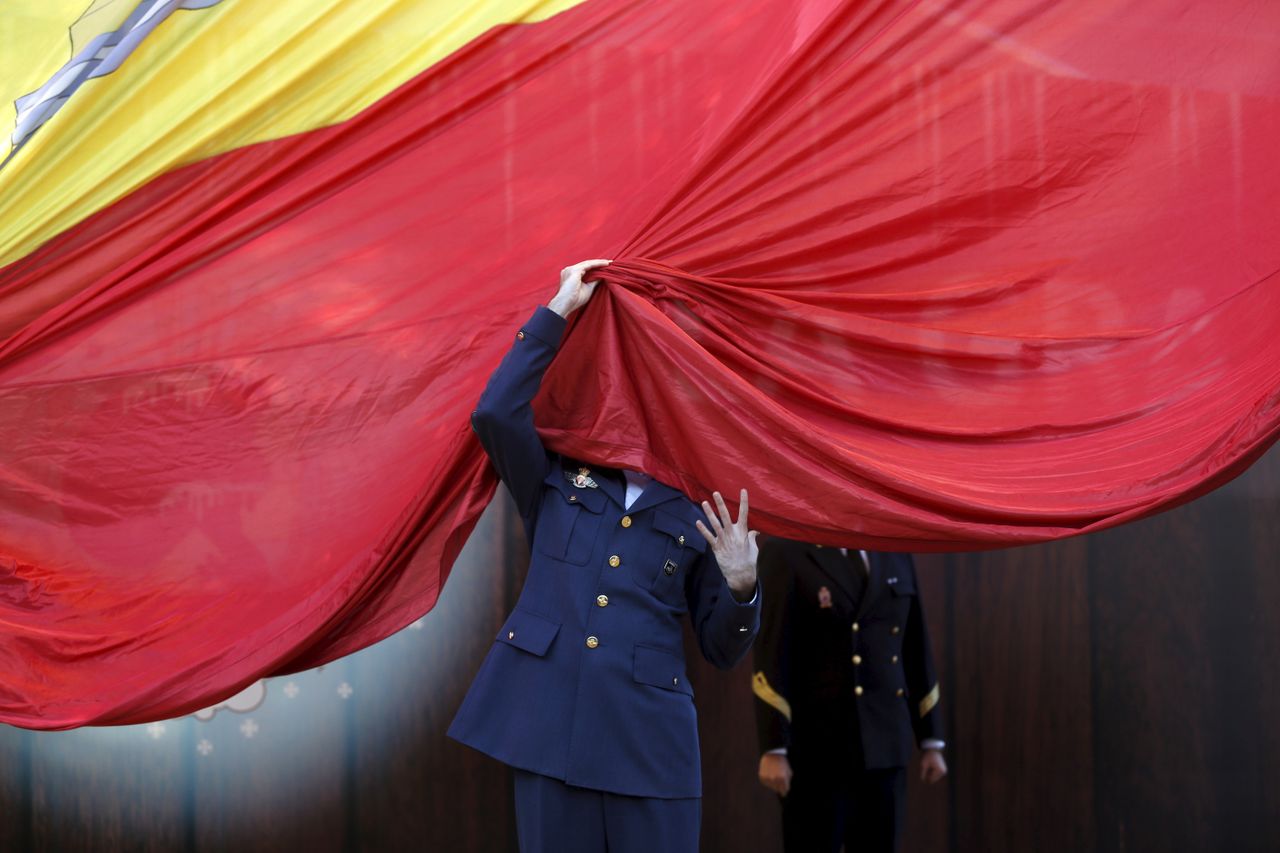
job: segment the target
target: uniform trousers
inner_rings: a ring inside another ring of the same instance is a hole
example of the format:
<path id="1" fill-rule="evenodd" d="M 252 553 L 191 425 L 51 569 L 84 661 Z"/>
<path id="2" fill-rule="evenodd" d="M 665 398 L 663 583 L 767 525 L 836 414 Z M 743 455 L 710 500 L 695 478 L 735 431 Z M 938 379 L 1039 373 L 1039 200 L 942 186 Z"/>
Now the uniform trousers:
<path id="1" fill-rule="evenodd" d="M 701 810 L 701 798 L 664 799 L 628 796 L 571 786 L 560 780 L 514 768 L 514 787 L 518 839 L 521 853 L 691 853 L 698 851 Z"/>
<path id="2" fill-rule="evenodd" d="M 785 853 L 838 853 L 843 843 L 845 853 L 896 853 L 900 843 L 905 814 L 906 775 L 905 767 L 837 772 L 807 771 L 797 766 L 788 795 L 783 800 L 783 832 Z"/>

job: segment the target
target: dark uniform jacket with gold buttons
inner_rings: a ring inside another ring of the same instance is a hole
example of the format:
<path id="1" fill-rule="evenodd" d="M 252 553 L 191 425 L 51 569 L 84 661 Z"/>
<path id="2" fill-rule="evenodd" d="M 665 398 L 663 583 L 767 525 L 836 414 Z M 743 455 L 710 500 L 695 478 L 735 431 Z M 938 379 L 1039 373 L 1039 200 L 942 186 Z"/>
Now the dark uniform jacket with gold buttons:
<path id="1" fill-rule="evenodd" d="M 755 646 L 753 679 L 761 753 L 785 747 L 793 769 L 811 767 L 875 769 L 906 766 L 916 743 L 941 738 L 941 722 L 935 709 L 939 695 L 927 630 L 918 594 L 913 561 L 909 554 L 869 552 L 870 572 L 865 571 L 860 553 L 772 538 L 762 545 L 758 565 L 764 608 L 760 640 Z"/>
<path id="2" fill-rule="evenodd" d="M 702 653 L 717 667 L 730 668 L 747 653 L 759 627 L 759 596 L 749 605 L 735 601 L 707 544 L 694 525 L 702 512 L 677 490 L 653 481 L 627 510 L 622 472 L 590 466 L 546 452 L 534 427 L 531 403 L 563 335 L 565 320 L 541 307 L 517 335 L 516 343 L 491 378 L 472 420 L 475 431 L 517 504 L 530 538 L 532 557 L 525 585 L 450 727 L 449 736 L 515 767 L 559 779 L 572 785 L 633 796 L 677 798 L 701 796 L 700 763 L 693 692 L 685 673 L 681 620 L 689 612 Z"/>

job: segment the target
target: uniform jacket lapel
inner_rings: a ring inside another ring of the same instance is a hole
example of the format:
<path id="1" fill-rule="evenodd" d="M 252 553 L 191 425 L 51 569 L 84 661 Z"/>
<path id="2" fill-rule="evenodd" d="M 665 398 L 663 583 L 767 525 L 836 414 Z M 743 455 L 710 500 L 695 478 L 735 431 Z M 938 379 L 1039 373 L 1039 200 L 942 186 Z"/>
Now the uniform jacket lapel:
<path id="1" fill-rule="evenodd" d="M 561 463 L 567 479 L 582 468 L 587 468 L 592 479 L 597 485 L 598 489 L 621 508 L 625 506 L 625 480 L 620 471 L 608 468 L 598 468 L 563 456 Z"/>
<path id="2" fill-rule="evenodd" d="M 615 470 L 610 469 L 598 472 L 596 478 L 602 491 L 621 509 L 625 509 L 625 500 L 626 488 L 625 479 L 621 473 Z"/>
<path id="3" fill-rule="evenodd" d="M 885 564 L 891 559 L 890 555 L 872 551 L 867 551 L 870 568 L 870 574 L 867 588 L 857 612 L 857 619 L 862 618 L 885 590 L 886 572 L 892 567 Z"/>
<path id="4" fill-rule="evenodd" d="M 626 512 L 635 513 L 684 496 L 681 492 L 656 480 L 652 480 L 635 502 Z"/>
<path id="5" fill-rule="evenodd" d="M 845 610 L 854 611 L 857 601 L 857 590 L 848 574 L 857 568 L 837 548 L 813 547 L 808 550 L 809 557 L 823 574 L 836 586 L 845 602 Z"/>

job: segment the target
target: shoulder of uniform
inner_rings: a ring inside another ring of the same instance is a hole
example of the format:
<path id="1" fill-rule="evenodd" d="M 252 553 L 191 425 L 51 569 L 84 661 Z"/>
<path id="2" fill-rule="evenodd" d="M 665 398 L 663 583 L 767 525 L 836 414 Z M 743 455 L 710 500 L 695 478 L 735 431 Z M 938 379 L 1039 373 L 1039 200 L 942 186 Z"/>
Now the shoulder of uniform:
<path id="1" fill-rule="evenodd" d="M 769 535 L 763 535 L 759 542 L 759 552 L 762 557 L 767 555 L 772 558 L 780 555 L 784 553 L 789 544 L 789 540 L 781 539 L 777 537 Z"/>
<path id="2" fill-rule="evenodd" d="M 669 514 L 684 515 L 689 522 L 704 520 L 704 514 L 699 504 L 682 493 L 679 500 L 670 500 L 655 506 L 655 510 L 662 511 Z M 619 476 L 625 481 L 625 474 L 620 472 Z"/>

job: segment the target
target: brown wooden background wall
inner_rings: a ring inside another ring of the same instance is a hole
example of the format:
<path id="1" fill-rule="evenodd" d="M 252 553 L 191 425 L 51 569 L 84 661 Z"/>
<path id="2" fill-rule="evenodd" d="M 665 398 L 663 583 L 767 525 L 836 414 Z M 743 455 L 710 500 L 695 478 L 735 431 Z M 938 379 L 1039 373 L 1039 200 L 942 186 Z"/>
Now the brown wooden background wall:
<path id="1" fill-rule="evenodd" d="M 1280 545 L 1280 453 L 1278 449 L 1225 489 L 1165 515 L 1106 533 L 1044 546 L 987 553 L 920 557 L 920 574 L 943 681 L 952 776 L 928 791 L 912 785 L 908 851 L 1280 851 L 1280 583 L 1275 556 Z M 508 774 L 502 767 L 444 739 L 443 730 L 517 591 L 524 568 L 522 536 L 501 504 L 487 515 L 436 609 L 416 630 L 403 632 L 377 647 L 297 679 L 303 694 L 290 699 L 274 679 L 263 707 L 243 716 L 221 711 L 212 722 L 171 721 L 160 734 L 138 728 L 38 734 L 0 727 L 0 851 L 356 851 L 514 851 Z M 736 853 L 777 850 L 776 804 L 756 783 L 748 667 L 727 675 L 693 664 L 701 716 L 706 787 L 703 849 Z M 255 737 L 240 736 L 250 716 L 262 725 Z M 335 684 L 354 688 L 347 700 L 333 694 Z"/>

